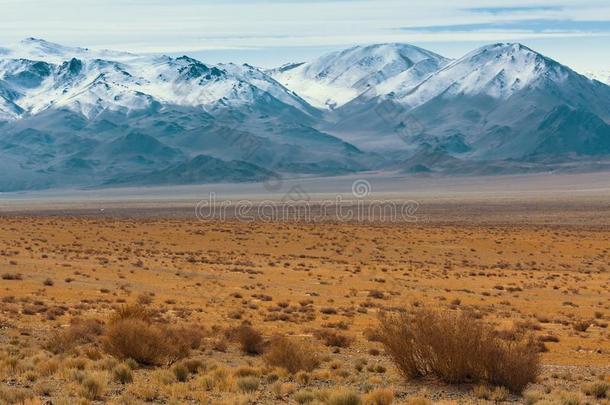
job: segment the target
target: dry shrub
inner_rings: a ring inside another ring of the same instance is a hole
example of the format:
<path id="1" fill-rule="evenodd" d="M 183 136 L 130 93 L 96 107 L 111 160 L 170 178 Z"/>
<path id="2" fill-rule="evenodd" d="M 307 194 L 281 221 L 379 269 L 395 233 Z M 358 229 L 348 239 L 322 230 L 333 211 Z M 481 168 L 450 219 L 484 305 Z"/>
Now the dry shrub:
<path id="1" fill-rule="evenodd" d="M 83 397 L 92 401 L 100 399 L 103 395 L 105 390 L 106 385 L 104 380 L 98 376 L 90 376 L 81 381 L 81 394 Z"/>
<path id="2" fill-rule="evenodd" d="M 245 393 L 257 391 L 259 386 L 259 379 L 260 378 L 248 376 L 250 377 L 242 377 L 238 379 L 237 378 L 236 385 L 238 389 L 238 390 Z"/>
<path id="3" fill-rule="evenodd" d="M 353 340 L 352 338 L 346 335 L 329 328 L 321 329 L 313 331 L 313 335 L 325 342 L 326 347 L 327 346 L 345 348 L 350 346 Z"/>
<path id="4" fill-rule="evenodd" d="M 196 325 L 180 325 L 164 328 L 165 333 L 168 335 L 168 338 L 175 341 L 179 344 L 193 350 L 198 349 L 202 346 L 203 339 L 205 334 L 202 326 L 194 324 Z"/>
<path id="5" fill-rule="evenodd" d="M 295 339 L 290 339 L 286 337 L 276 337 L 271 340 L 268 350 L 265 355 L 265 361 L 271 366 L 283 368 L 293 374 L 302 370 L 307 371 L 311 371 L 319 365 L 319 360 L 315 349 L 309 345 L 302 341 L 298 341 Z"/>
<path id="6" fill-rule="evenodd" d="M 529 383 L 535 382 L 540 372 L 540 358 L 538 349 L 535 340 L 526 338 L 510 341 L 504 341 L 497 338 L 489 337 L 483 342 L 480 353 L 482 373 L 478 377 L 495 385 L 505 387 L 514 392 L 521 393 Z"/>
<path id="7" fill-rule="evenodd" d="M 470 315 L 463 313 L 442 312 L 419 309 L 410 314 L 404 313 L 392 315 L 381 315 L 380 320 L 380 332 L 383 337 L 382 342 L 396 365 L 406 378 L 417 378 L 431 374 L 436 375 L 446 383 L 485 382 L 505 387 L 515 392 L 522 392 L 528 383 L 535 381 L 540 371 L 539 356 L 534 341 L 523 336 L 512 335 L 512 340 L 504 340 L 490 327 L 478 321 Z"/>
<path id="8" fill-rule="evenodd" d="M 113 380 L 121 384 L 127 384 L 133 382 L 133 374 L 131 368 L 125 364 L 120 364 L 112 370 Z"/>
<path id="9" fill-rule="evenodd" d="M 110 316 L 110 322 L 114 322 L 122 320 L 130 319 L 131 320 L 135 319 L 140 320 L 147 322 L 151 322 L 153 318 L 154 313 L 143 305 L 139 304 L 132 304 L 130 305 L 123 305 L 116 309 L 114 313 Z"/>
<path id="10" fill-rule="evenodd" d="M 162 325 L 152 322 L 149 312 L 141 306 L 135 305 L 121 308 L 112 316 L 107 327 L 103 342 L 105 350 L 109 353 L 121 359 L 132 359 L 143 365 L 157 365 L 170 364 L 188 355 L 191 349 L 199 348 L 203 335 L 196 327 L 172 326 Z"/>
<path id="11" fill-rule="evenodd" d="M 166 360 L 165 350 L 172 345 L 167 339 L 160 328 L 144 321 L 137 319 L 125 319 L 115 321 L 108 326 L 104 343 L 104 347 L 107 352 L 119 358 L 124 359 L 131 358 L 140 364 L 149 365 L 162 365 Z"/>
<path id="12" fill-rule="evenodd" d="M 244 324 L 237 328 L 235 332 L 235 336 L 243 352 L 250 355 L 255 355 L 262 354 L 264 349 L 264 340 L 262 335 L 259 331 L 248 325 Z"/>
<path id="13" fill-rule="evenodd" d="M 86 319 L 74 318 L 67 328 L 52 334 L 45 344 L 45 348 L 51 352 L 56 354 L 68 351 L 79 345 L 81 345 L 96 342 L 98 338 L 103 332 L 103 325 L 101 321 L 94 319 Z"/>

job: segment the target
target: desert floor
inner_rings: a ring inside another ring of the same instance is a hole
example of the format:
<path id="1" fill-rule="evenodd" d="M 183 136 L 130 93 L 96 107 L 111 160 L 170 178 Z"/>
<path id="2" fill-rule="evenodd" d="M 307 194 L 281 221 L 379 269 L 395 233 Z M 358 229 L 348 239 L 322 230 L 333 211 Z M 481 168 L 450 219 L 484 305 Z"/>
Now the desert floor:
<path id="1" fill-rule="evenodd" d="M 321 221 L 317 223 L 281 221 L 198 220 L 187 203 L 181 209 L 116 206 L 102 213 L 98 207 L 63 207 L 57 210 L 4 210 L 0 223 L 0 402 L 61 403 L 297 403 L 304 391 L 344 388 L 363 395 L 372 390 L 386 388 L 394 393 L 394 403 L 485 403 L 471 385 L 450 386 L 431 379 L 410 381 L 402 379 L 380 344 L 369 336 L 375 332 L 379 312 L 400 308 L 425 307 L 469 312 L 498 329 L 520 328 L 540 339 L 543 373 L 521 396 L 495 397 L 495 401 L 563 404 L 604 402 L 585 393 L 587 386 L 610 378 L 610 246 L 609 205 L 604 197 L 564 203 L 550 197 L 543 201 L 447 202 L 422 205 L 420 221 L 394 223 Z M 133 382 L 119 383 L 113 371 L 121 361 L 107 354 L 93 338 L 62 351 L 48 345 L 77 319 L 108 319 L 116 308 L 141 301 L 167 323 L 195 325 L 205 331 L 202 345 L 188 356 L 201 362 L 200 370 L 184 379 L 176 376 L 175 365 L 133 368 Z M 227 331 L 246 322 L 261 332 L 266 339 L 282 333 L 307 341 L 323 360 L 312 372 L 295 375 L 267 366 L 262 356 L 243 354 Z M 332 331 L 347 341 L 335 346 L 320 337 L 319 330 Z M 244 378 L 256 378 L 256 387 L 246 387 Z"/>

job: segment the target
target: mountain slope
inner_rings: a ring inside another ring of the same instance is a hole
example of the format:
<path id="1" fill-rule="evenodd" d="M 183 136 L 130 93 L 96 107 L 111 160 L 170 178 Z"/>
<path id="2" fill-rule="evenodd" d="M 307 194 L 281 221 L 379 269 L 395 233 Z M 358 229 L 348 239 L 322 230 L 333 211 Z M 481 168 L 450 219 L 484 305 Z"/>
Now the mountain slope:
<path id="1" fill-rule="evenodd" d="M 445 148 L 448 143 L 455 143 L 456 139 L 465 146 L 456 155 L 476 160 L 519 159 L 535 153 L 539 145 L 548 142 L 548 137 L 561 136 L 568 137 L 575 127 L 566 123 L 557 124 L 552 134 L 539 128 L 550 112 L 561 106 L 595 116 L 602 122 L 610 121 L 610 87 L 580 75 L 570 69 L 519 44 L 494 44 L 474 51 L 442 68 L 411 88 L 400 88 L 390 93 L 362 102 L 356 99 L 339 110 L 340 120 L 327 129 L 340 137 L 350 131 L 351 137 L 345 139 L 363 147 L 363 143 L 374 141 L 376 147 L 414 149 L 424 143 Z M 595 153 L 592 147 L 577 148 L 579 153 Z M 564 153 L 568 151 L 562 148 L 546 153 Z"/>
<path id="2" fill-rule="evenodd" d="M 342 106 L 360 95 L 395 77 L 395 83 L 407 86 L 418 82 L 448 62 L 448 60 L 436 54 L 414 46 L 403 44 L 381 44 L 368 46 L 357 46 L 343 51 L 330 53 L 310 62 L 299 64 L 287 65 L 269 72 L 276 80 L 300 95 L 311 104 L 319 108 L 333 109 Z"/>
<path id="3" fill-rule="evenodd" d="M 204 183 L 233 182 L 245 182 L 262 181 L 277 175 L 270 171 L 252 164 L 240 161 L 225 161 L 204 155 L 199 155 L 191 160 L 168 167 L 162 170 L 152 172 L 142 176 L 121 177 L 109 180 L 105 185 L 178 185 Z"/>

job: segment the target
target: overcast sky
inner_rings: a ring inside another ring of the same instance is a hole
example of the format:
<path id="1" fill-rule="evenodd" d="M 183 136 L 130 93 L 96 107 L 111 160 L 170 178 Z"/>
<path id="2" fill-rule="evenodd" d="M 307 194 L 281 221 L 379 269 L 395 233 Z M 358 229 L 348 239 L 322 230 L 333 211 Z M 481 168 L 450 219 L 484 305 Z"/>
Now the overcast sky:
<path id="1" fill-rule="evenodd" d="M 353 45 L 383 42 L 406 42 L 421 46 L 449 57 L 458 57 L 477 46 L 500 41 L 520 42 L 579 70 L 610 70 L 610 0 L 542 0 L 537 2 L 518 0 L 330 0 L 171 0 L 0 0 L 0 46 L 9 45 L 25 37 L 36 37 L 68 45 L 145 52 L 192 55 L 210 62 L 228 61 L 245 62 L 267 67 L 309 59 L 323 52 Z"/>

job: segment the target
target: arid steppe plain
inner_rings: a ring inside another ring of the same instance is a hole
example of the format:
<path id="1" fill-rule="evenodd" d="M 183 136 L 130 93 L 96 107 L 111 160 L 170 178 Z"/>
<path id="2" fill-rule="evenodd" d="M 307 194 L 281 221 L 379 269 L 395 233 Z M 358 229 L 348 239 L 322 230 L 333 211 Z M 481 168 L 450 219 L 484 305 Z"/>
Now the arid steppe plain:
<path id="1" fill-rule="evenodd" d="M 92 403 L 282 403 L 373 404 L 482 403 L 579 404 L 608 402 L 610 373 L 610 185 L 603 174 L 569 177 L 570 183 L 553 177 L 486 181 L 475 190 L 467 188 L 442 191 L 413 187 L 411 193 L 393 194 L 385 191 L 373 197 L 418 201 L 414 221 L 338 221 L 333 215 L 318 221 L 245 221 L 231 215 L 223 220 L 196 217 L 194 197 L 120 199 L 108 191 L 104 200 L 89 196 L 71 201 L 48 197 L 10 196 L 0 203 L 0 403 L 57 404 Z M 482 382 L 447 384 L 433 375 L 407 380 L 398 370 L 379 338 L 380 313 L 432 310 L 450 314 L 465 314 L 505 335 L 527 336 L 535 342 L 542 366 L 539 376 L 520 395 Z M 133 334 L 135 341 L 149 338 L 160 344 L 156 351 L 139 351 L 140 362 L 128 357 L 112 339 Z M 294 370 L 272 356 L 279 339 L 287 339 L 304 352 Z M 176 353 L 163 347 L 182 344 Z"/>

